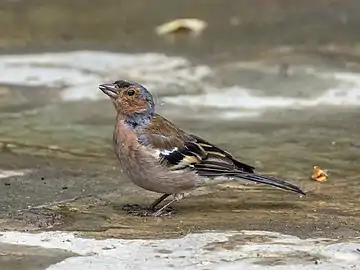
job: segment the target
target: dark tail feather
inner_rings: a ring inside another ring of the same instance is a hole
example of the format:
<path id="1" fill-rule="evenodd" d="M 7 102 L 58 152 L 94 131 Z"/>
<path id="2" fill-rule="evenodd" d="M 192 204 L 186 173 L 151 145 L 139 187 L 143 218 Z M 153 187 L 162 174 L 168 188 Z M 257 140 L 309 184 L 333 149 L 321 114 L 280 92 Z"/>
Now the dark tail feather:
<path id="1" fill-rule="evenodd" d="M 300 188 L 292 184 L 286 182 L 282 180 L 276 178 L 265 176 L 264 176 L 254 173 L 250 174 L 240 173 L 233 176 L 260 183 L 280 188 L 286 190 L 295 192 L 303 195 L 307 195 Z"/>
<path id="2" fill-rule="evenodd" d="M 285 190 L 295 192 L 303 195 L 307 195 L 300 188 L 296 186 L 279 179 L 271 177 L 260 175 L 255 173 L 251 173 L 228 171 L 223 171 L 219 172 L 214 170 L 206 169 L 201 168 L 201 172 L 199 169 L 198 173 L 202 176 L 213 177 L 220 176 L 220 175 L 239 178 L 251 181 L 268 185 L 279 188 Z"/>

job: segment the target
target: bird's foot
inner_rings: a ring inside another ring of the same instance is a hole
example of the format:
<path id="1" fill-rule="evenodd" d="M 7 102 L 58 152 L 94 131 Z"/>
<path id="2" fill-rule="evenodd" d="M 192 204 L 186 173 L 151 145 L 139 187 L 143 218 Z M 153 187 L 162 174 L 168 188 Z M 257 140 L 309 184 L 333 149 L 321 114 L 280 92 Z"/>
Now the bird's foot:
<path id="1" fill-rule="evenodd" d="M 167 208 L 160 210 L 162 211 L 157 210 L 156 212 L 154 209 L 151 215 L 155 217 L 170 216 L 171 216 L 177 212 L 175 208 L 168 206 L 170 207 L 165 207 Z"/>
<path id="2" fill-rule="evenodd" d="M 154 218 L 155 217 L 163 216 L 165 212 L 166 214 L 166 209 L 170 208 L 170 205 L 180 200 L 184 197 L 184 193 L 180 193 L 176 194 L 173 194 L 174 198 L 159 209 L 155 212 L 153 214 Z"/>
<path id="3" fill-rule="evenodd" d="M 148 216 L 157 216 L 155 217 L 164 216 L 168 216 L 172 215 L 175 211 L 176 210 L 172 207 L 166 207 L 165 209 L 161 209 L 161 212 L 155 210 L 147 206 L 143 206 L 136 204 L 127 204 L 122 207 L 123 212 L 124 211 L 127 212 L 128 215 L 139 216 L 143 217 Z"/>
<path id="4" fill-rule="evenodd" d="M 177 212 L 176 209 L 170 206 L 167 207 L 163 209 L 155 210 L 154 209 L 151 215 L 152 216 L 156 217 L 167 216 L 171 216 Z"/>
<path id="5" fill-rule="evenodd" d="M 126 214 L 137 216 L 148 216 L 149 214 L 150 209 L 148 207 L 139 205 L 137 204 L 127 204 L 122 207 L 123 212 L 124 211 L 128 213 Z"/>

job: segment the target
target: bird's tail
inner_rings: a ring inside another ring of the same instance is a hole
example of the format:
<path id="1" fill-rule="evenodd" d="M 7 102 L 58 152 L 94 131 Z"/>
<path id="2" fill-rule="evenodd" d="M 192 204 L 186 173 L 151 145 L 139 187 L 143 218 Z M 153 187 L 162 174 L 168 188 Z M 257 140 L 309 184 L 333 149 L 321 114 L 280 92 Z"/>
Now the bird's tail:
<path id="1" fill-rule="evenodd" d="M 268 185 L 282 189 L 295 192 L 303 195 L 307 194 L 298 187 L 285 181 L 272 177 L 265 176 L 254 173 L 239 173 L 233 176 L 239 178 L 240 178 L 251 181 Z"/>
<path id="2" fill-rule="evenodd" d="M 275 187 L 285 190 L 295 192 L 303 195 L 307 195 L 300 188 L 283 180 L 278 179 L 273 177 L 264 176 L 259 174 L 254 173 L 250 173 L 238 171 L 224 171 L 218 172 L 220 171 L 209 170 L 202 168 L 201 171 L 197 171 L 201 174 L 199 175 L 210 177 L 226 176 L 234 178 L 243 179 L 250 181 L 259 183 L 264 184 Z"/>

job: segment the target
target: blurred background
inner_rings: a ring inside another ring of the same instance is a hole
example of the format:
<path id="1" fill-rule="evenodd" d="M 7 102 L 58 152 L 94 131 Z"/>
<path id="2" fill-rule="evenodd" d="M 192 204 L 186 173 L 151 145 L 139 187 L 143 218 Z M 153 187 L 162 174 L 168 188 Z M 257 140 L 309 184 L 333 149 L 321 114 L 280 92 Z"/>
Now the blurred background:
<path id="1" fill-rule="evenodd" d="M 360 140 L 359 136 L 360 72 L 360 0 L 245 0 L 241 1 L 221 0 L 146 1 L 46 0 L 0 0 L 0 168 L 9 176 L 0 190 L 1 212 L 6 214 L 14 210 L 90 194 L 102 194 L 111 201 L 142 192 L 120 177 L 111 142 L 115 113 L 112 104 L 98 89 L 98 84 L 121 79 L 128 79 L 144 84 L 155 96 L 159 112 L 188 131 L 199 135 L 230 151 L 243 161 L 254 165 L 262 172 L 283 177 L 300 186 L 312 196 L 302 201 L 297 213 L 287 218 L 287 222 L 307 222 L 304 231 L 317 233 L 315 226 L 334 232 L 342 224 L 342 233 L 349 234 L 358 232 L 359 219 L 357 198 L 360 194 L 359 169 Z M 267 212 L 266 202 L 284 213 L 300 201 L 298 197 L 273 190 L 261 193 L 254 190 L 235 197 L 255 204 L 246 206 L 257 210 L 260 221 Z M 314 164 L 329 172 L 328 182 L 319 183 L 311 179 Z M 279 197 L 291 204 L 276 205 Z M 274 226 L 286 230 L 280 219 Z M 318 213 L 316 217 L 306 216 L 315 209 Z"/>

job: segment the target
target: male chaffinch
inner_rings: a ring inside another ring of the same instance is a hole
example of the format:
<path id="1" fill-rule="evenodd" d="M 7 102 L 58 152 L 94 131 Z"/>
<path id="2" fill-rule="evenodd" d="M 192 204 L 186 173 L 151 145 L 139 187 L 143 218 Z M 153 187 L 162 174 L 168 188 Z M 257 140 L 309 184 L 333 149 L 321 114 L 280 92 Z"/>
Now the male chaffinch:
<path id="1" fill-rule="evenodd" d="M 142 85 L 124 80 L 119 80 L 109 84 L 101 84 L 98 88 L 111 98 L 117 112 L 116 124 L 113 135 L 114 149 L 121 166 L 133 183 L 147 190 L 164 194 L 147 209 L 154 216 L 160 216 L 169 205 L 184 198 L 184 193 L 205 185 L 215 184 L 242 179 L 264 184 L 305 195 L 303 191 L 298 187 L 282 180 L 255 173 L 255 168 L 237 160 L 229 153 L 195 135 L 186 133 L 168 120 L 155 112 L 155 105 L 151 93 Z M 174 198 L 156 211 L 156 206 L 170 195 Z"/>

